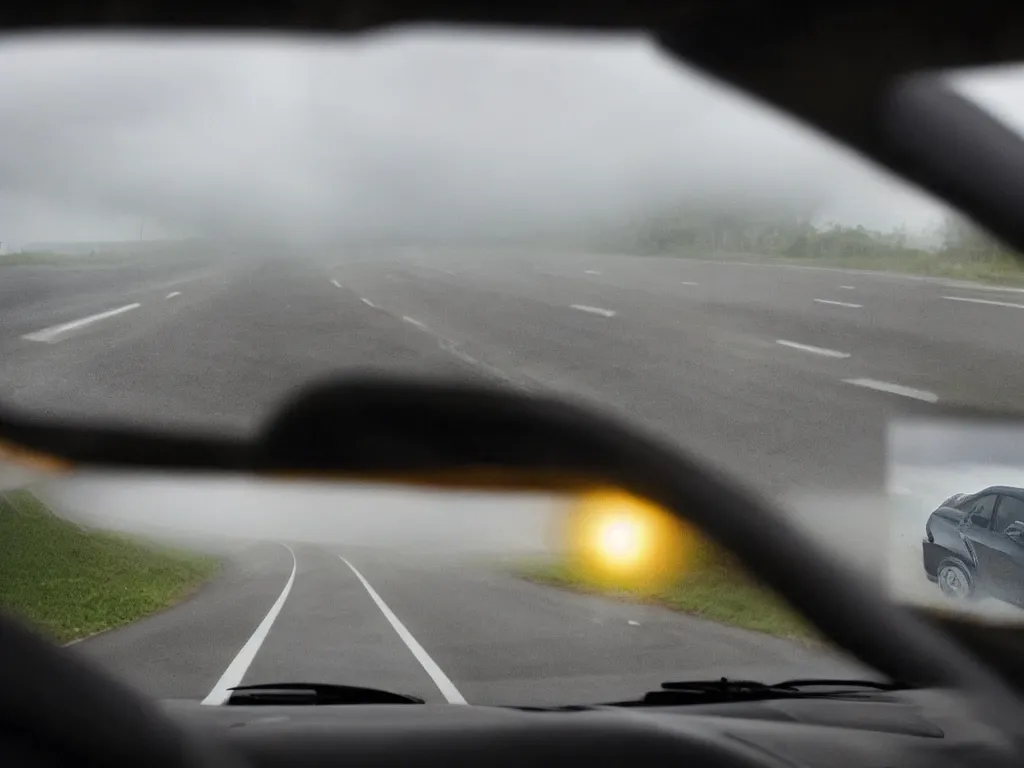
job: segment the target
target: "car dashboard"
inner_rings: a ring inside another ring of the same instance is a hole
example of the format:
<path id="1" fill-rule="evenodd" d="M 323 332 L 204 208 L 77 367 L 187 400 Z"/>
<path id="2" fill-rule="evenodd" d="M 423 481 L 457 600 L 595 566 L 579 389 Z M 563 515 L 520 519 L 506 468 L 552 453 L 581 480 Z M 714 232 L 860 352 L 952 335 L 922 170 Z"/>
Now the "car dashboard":
<path id="1" fill-rule="evenodd" d="M 595 764 L 637 764 L 686 760 L 695 765 L 824 766 L 912 766 L 993 765 L 1006 762 L 1013 753 L 999 734 L 966 715 L 964 704 L 953 695 L 939 691 L 913 691 L 834 699 L 781 700 L 649 708 L 585 707 L 548 710 L 485 706 L 436 705 L 310 706 L 204 706 L 192 701 L 164 701 L 164 708 L 174 719 L 193 730 L 223 739 L 252 765 L 267 768 L 337 764 L 393 765 L 414 763 L 516 765 L 582 760 Z"/>

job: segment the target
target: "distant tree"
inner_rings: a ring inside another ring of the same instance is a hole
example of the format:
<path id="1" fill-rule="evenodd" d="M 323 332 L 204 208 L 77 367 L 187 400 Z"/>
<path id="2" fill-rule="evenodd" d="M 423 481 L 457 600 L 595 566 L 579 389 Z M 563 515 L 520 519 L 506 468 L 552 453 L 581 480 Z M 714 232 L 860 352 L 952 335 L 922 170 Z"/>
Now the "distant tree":
<path id="1" fill-rule="evenodd" d="M 958 254 L 970 261 L 978 261 L 997 260 L 1011 256 L 1011 251 L 980 227 L 964 216 L 951 212 L 946 217 L 942 227 L 942 238 L 944 250 Z"/>

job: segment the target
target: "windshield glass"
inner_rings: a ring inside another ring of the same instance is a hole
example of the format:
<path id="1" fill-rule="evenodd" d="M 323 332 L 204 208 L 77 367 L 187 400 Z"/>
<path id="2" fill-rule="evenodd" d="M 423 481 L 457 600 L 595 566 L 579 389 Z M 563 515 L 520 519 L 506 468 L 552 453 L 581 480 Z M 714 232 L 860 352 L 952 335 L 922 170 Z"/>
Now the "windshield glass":
<path id="1" fill-rule="evenodd" d="M 1018 483 L 986 472 L 933 482 L 920 472 L 894 476 L 885 453 L 894 419 L 937 415 L 945 405 L 1019 408 L 1023 273 L 1011 253 L 962 217 L 807 129 L 677 65 L 646 40 L 413 31 L 323 43 L 271 39 L 45 38 L 6 42 L 0 53 L 0 407 L 51 420 L 83 419 L 239 436 L 253 433 L 290 392 L 326 376 L 381 370 L 552 391 L 615 413 L 691 452 L 781 505 L 822 544 L 876 576 L 893 557 L 912 582 L 899 599 L 959 599 L 991 584 L 969 550 L 942 543 L 945 523 L 986 486 Z M 593 580 L 563 559 L 533 512 L 498 499 L 331 487 L 298 499 L 270 486 L 239 483 L 230 492 L 189 478 L 156 482 L 107 479 L 39 482 L 5 497 L 5 542 L 26 541 L 7 565 L 0 601 L 64 642 L 103 632 L 80 647 L 156 697 L 203 699 L 255 635 L 264 639 L 245 666 L 244 682 L 350 682 L 444 698 L 425 656 L 473 703 L 569 703 L 635 696 L 662 680 L 726 675 L 767 680 L 858 672 L 723 557 L 698 558 L 700 578 L 660 585 L 654 596 Z M 1024 87 L 1015 73 L 957 79 L 957 86 L 1014 126 Z M 984 534 L 1014 538 L 1015 502 L 994 494 Z M 608 555 L 627 562 L 640 544 L 627 524 L 607 530 Z M 1019 617 L 1012 578 L 997 601 L 1002 620 Z M 891 518 L 911 508 L 899 541 L 893 548 Z"/>

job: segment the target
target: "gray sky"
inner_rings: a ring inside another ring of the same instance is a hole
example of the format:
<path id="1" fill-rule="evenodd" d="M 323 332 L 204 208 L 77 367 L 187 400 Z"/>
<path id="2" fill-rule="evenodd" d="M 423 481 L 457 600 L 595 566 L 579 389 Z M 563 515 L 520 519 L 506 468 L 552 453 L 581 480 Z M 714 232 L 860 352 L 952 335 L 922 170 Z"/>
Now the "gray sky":
<path id="1" fill-rule="evenodd" d="M 291 43 L 273 39 L 183 41 L 45 38 L 8 43 L 0 49 L 0 239 L 11 242 L 136 238 L 143 216 L 150 236 L 201 231 L 269 236 L 390 234 L 401 238 L 454 233 L 515 232 L 606 223 L 698 199 L 781 201 L 822 200 L 818 218 L 885 228 L 903 223 L 915 230 L 936 221 L 935 206 L 813 134 L 679 67 L 641 40 L 471 36 L 420 32 L 350 41 Z M 1000 110 L 1024 103 L 1024 79 L 989 81 L 983 95 Z"/>

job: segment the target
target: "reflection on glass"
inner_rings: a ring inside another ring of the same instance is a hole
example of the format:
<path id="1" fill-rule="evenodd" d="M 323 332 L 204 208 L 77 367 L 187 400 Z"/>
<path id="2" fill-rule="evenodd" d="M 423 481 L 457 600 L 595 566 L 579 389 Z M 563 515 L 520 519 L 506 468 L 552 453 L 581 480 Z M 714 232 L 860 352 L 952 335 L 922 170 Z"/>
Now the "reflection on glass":
<path id="1" fill-rule="evenodd" d="M 907 419 L 893 423 L 889 438 L 891 519 L 889 557 L 889 585 L 894 597 L 900 601 L 1004 620 L 1024 620 L 1024 425 L 1018 423 L 945 419 Z"/>

